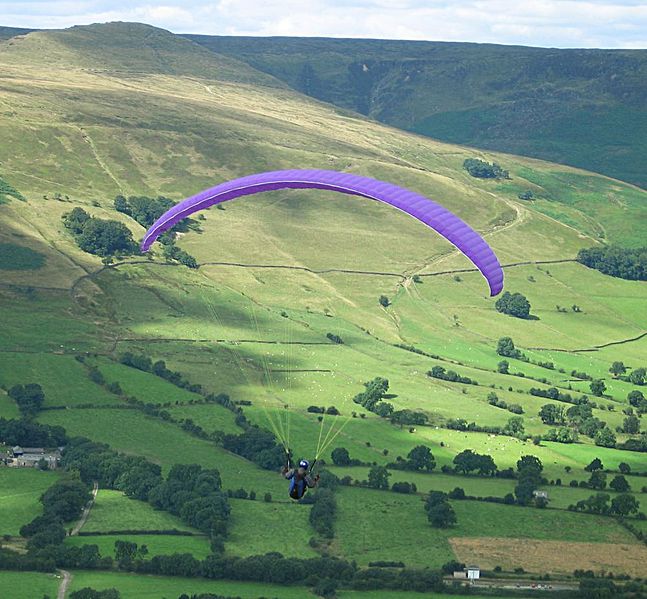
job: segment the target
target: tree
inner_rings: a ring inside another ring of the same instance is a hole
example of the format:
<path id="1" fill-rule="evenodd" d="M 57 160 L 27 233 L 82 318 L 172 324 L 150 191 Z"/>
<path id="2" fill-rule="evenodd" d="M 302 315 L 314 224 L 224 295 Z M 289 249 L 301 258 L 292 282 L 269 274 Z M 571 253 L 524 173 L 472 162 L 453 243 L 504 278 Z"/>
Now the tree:
<path id="1" fill-rule="evenodd" d="M 535 487 L 527 482 L 523 482 L 515 486 L 514 492 L 517 502 L 521 505 L 526 505 L 531 502 L 534 496 Z"/>
<path id="2" fill-rule="evenodd" d="M 381 306 L 385 308 L 389 306 L 390 304 L 390 302 L 387 296 L 383 295 L 382 294 L 379 298 L 379 302 Z"/>
<path id="3" fill-rule="evenodd" d="M 91 218 L 84 223 L 81 233 L 76 238 L 78 244 L 81 249 L 89 253 L 101 256 L 109 256 L 117 254 L 131 254 L 137 252 L 137 247 L 132 237 L 131 231 L 122 223 L 117 221 Z"/>
<path id="4" fill-rule="evenodd" d="M 627 369 L 623 363 L 624 362 L 618 361 L 614 361 L 609 369 L 609 371 L 613 376 L 617 377 L 617 376 L 625 374 Z"/>
<path id="5" fill-rule="evenodd" d="M 91 217 L 86 211 L 79 207 L 76 207 L 70 212 L 63 215 L 62 219 L 65 227 L 69 229 L 73 233 L 78 235 L 82 232 L 85 224 Z"/>
<path id="6" fill-rule="evenodd" d="M 388 478 L 391 476 L 386 467 L 377 465 L 371 468 L 368 475 L 368 486 L 375 489 L 388 489 L 389 487 Z"/>
<path id="7" fill-rule="evenodd" d="M 509 363 L 507 360 L 503 360 L 498 363 L 497 367 L 497 371 L 502 374 L 509 374 Z"/>
<path id="8" fill-rule="evenodd" d="M 509 172 L 496 163 L 495 162 L 491 163 L 475 158 L 469 158 L 464 160 L 463 167 L 470 175 L 476 178 L 497 179 L 502 178 L 509 179 Z"/>
<path id="9" fill-rule="evenodd" d="M 452 506 L 447 501 L 433 506 L 427 511 L 428 520 L 434 528 L 448 528 L 457 522 L 456 514 Z"/>
<path id="10" fill-rule="evenodd" d="M 645 385 L 647 374 L 647 370 L 644 368 L 637 368 L 632 371 L 629 376 L 629 382 L 635 385 L 640 386 Z"/>
<path id="11" fill-rule="evenodd" d="M 511 358 L 520 359 L 521 353 L 515 346 L 512 338 L 508 337 L 499 338 L 496 351 L 498 355 Z"/>
<path id="12" fill-rule="evenodd" d="M 430 493 L 425 502 L 425 510 L 427 514 L 429 522 L 436 528 L 447 528 L 457 522 L 456 514 L 449 502 L 447 493 L 435 491 Z"/>
<path id="13" fill-rule="evenodd" d="M 626 396 L 631 406 L 638 407 L 640 403 L 645 400 L 645 398 L 642 392 L 638 390 L 633 390 Z"/>
<path id="14" fill-rule="evenodd" d="M 620 462 L 618 467 L 619 471 L 623 474 L 628 474 L 632 471 L 630 465 L 624 462 Z"/>
<path id="15" fill-rule="evenodd" d="M 429 472 L 435 468 L 436 462 L 434 457 L 429 447 L 420 445 L 413 448 L 407 455 L 409 468 L 413 470 L 425 470 Z"/>
<path id="16" fill-rule="evenodd" d="M 517 318 L 525 319 L 529 318 L 531 306 L 526 297 L 522 294 L 517 292 L 512 294 L 506 291 L 495 303 L 495 307 L 497 311 Z"/>
<path id="17" fill-rule="evenodd" d="M 32 417 L 40 411 L 45 398 L 41 385 L 34 383 L 30 383 L 25 385 L 15 385 L 9 389 L 8 394 L 17 404 L 20 411 L 23 417 Z"/>
<path id="18" fill-rule="evenodd" d="M 585 471 L 589 472 L 593 472 L 597 470 L 603 470 L 604 468 L 602 461 L 598 458 L 597 457 L 590 462 L 584 469 Z"/>
<path id="19" fill-rule="evenodd" d="M 519 416 L 512 416 L 508 421 L 505 426 L 503 430 L 504 434 L 507 434 L 511 436 L 520 436 L 524 434 L 525 430 L 524 423 L 524 419 Z"/>
<path id="20" fill-rule="evenodd" d="M 590 389 L 592 394 L 598 397 L 602 397 L 606 390 L 606 386 L 603 380 L 599 379 L 591 381 L 590 385 Z"/>
<path id="21" fill-rule="evenodd" d="M 607 484 L 606 479 L 606 474 L 600 470 L 597 470 L 592 472 L 590 477 L 588 483 L 589 488 L 594 489 L 601 490 L 605 488 Z"/>
<path id="22" fill-rule="evenodd" d="M 630 486 L 624 476 L 620 475 L 616 475 L 612 480 L 609 485 L 610 488 L 617 492 L 621 493 L 625 493 L 630 490 Z"/>
<path id="23" fill-rule="evenodd" d="M 348 450 L 342 447 L 339 447 L 334 449 L 331 453 L 331 457 L 334 465 L 339 466 L 349 466 L 351 462 L 350 456 Z"/>
<path id="24" fill-rule="evenodd" d="M 614 433 L 609 428 L 605 426 L 596 433 L 594 438 L 595 444 L 599 446 L 612 448 L 616 446 L 616 438 Z"/>
<path id="25" fill-rule="evenodd" d="M 562 424 L 564 421 L 564 407 L 553 404 L 545 404 L 540 408 L 539 415 L 543 423 L 549 425 Z"/>
<path id="26" fill-rule="evenodd" d="M 633 495 L 627 494 L 620 494 L 612 499 L 611 504 L 611 512 L 620 516 L 626 516 L 632 513 L 637 513 L 640 507 L 638 502 Z"/>
<path id="27" fill-rule="evenodd" d="M 640 420 L 635 414 L 630 414 L 624 419 L 623 426 L 623 431 L 628 434 L 636 434 L 640 432 Z"/>

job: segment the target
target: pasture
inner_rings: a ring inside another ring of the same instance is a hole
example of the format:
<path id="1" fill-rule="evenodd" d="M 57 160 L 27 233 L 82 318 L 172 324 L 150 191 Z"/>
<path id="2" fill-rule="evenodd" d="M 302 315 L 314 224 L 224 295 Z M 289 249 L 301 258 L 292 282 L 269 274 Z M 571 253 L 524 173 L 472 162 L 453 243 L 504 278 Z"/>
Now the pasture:
<path id="1" fill-rule="evenodd" d="M 171 530 L 192 531 L 191 527 L 183 524 L 181 520 L 167 512 L 155 510 L 148 503 L 129 498 L 120 491 L 105 489 L 100 489 L 82 531 L 89 532 L 130 531 L 134 530 L 151 531 L 162 531 Z"/>
<path id="2" fill-rule="evenodd" d="M 57 480 L 58 476 L 55 472 L 45 472 L 31 468 L 18 468 L 0 467 L 0 535 L 18 535 L 20 527 L 42 513 L 42 505 L 39 500 L 43 492 Z"/>
<path id="3" fill-rule="evenodd" d="M 162 597 L 176 598 L 185 593 L 190 595 L 197 594 L 210 593 L 228 596 L 238 596 L 242 599 L 257 599 L 262 596 L 284 599 L 299 599 L 303 597 L 316 597 L 305 588 L 297 586 L 290 587 L 260 583 L 252 583 L 233 581 L 214 581 L 205 579 L 140 575 L 124 573 L 109 572 L 74 571 L 71 587 L 72 592 L 88 586 L 96 589 L 117 588 L 121 594 L 122 599 L 158 599 Z"/>
<path id="4" fill-rule="evenodd" d="M 297 504 L 287 497 L 287 487 L 279 497 L 273 496 L 273 500 L 270 504 L 263 501 L 263 494 L 259 495 L 255 501 L 236 499 L 230 499 L 231 510 L 229 535 L 226 540 L 225 547 L 228 554 L 241 556 L 256 555 L 277 551 L 287 557 L 297 557 L 302 558 L 315 557 L 319 554 L 308 545 L 309 538 L 316 535 L 308 523 L 311 506 Z"/>
<path id="5" fill-rule="evenodd" d="M 59 575 L 37 572 L 16 572 L 0 570 L 0 596 L 12 599 L 29 599 L 40 598 L 45 596 L 52 597 L 56 597 L 60 581 Z"/>

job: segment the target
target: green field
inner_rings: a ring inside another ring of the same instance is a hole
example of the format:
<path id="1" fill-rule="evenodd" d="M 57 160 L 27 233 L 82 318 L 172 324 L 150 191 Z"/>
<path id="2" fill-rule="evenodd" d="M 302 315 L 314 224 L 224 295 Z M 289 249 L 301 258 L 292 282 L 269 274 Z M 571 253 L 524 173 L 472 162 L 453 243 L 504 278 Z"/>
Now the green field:
<path id="1" fill-rule="evenodd" d="M 0 363 L 0 384 L 7 389 L 16 384 L 37 383 L 41 385 L 45 394 L 44 407 L 61 406 L 67 406 L 71 407 L 81 404 L 114 405 L 119 403 L 119 399 L 91 381 L 84 366 L 68 355 L 42 354 L 29 354 L 16 353 L 12 354 L 4 354 Z"/>
<path id="2" fill-rule="evenodd" d="M 42 493 L 57 480 L 57 475 L 53 472 L 43 472 L 37 469 L 27 468 L 16 468 L 0 467 L 0 512 L 2 516 L 0 520 L 0 534 L 17 535 L 20 527 L 42 513 L 42 505 L 39 500 Z"/>
<path id="3" fill-rule="evenodd" d="M 262 596 L 270 598 L 291 599 L 297 599 L 301 597 L 316 597 L 303 587 L 289 587 L 259 583 L 251 583 L 227 581 L 211 581 L 203 579 L 138 575 L 122 573 L 113 573 L 82 571 L 76 571 L 70 589 L 74 591 L 88 586 L 97 589 L 116 588 L 120 591 L 122 599 L 158 599 L 162 597 L 174 598 L 184 593 L 191 594 L 211 593 L 229 596 L 239 596 L 243 599 L 256 599 Z"/>
<path id="4" fill-rule="evenodd" d="M 57 575 L 35 572 L 22 572 L 0 571 L 0 596 L 15 599 L 31 599 L 45 597 L 43 596 L 55 597 L 60 583 L 60 579 Z"/>
<path id="5" fill-rule="evenodd" d="M 277 551 L 288 557 L 317 557 L 317 552 L 308 545 L 309 538 L 315 535 L 308 522 L 310 507 L 305 505 L 299 505 L 288 499 L 286 494 L 286 500 L 278 502 L 276 496 L 271 504 L 264 503 L 261 496 L 255 501 L 234 499 L 230 501 L 232 509 L 230 522 L 231 526 L 225 549 L 229 554 L 242 556 L 262 554 L 272 551 Z"/>
<path id="6" fill-rule="evenodd" d="M 336 547 L 341 554 L 363 565 L 376 560 L 388 560 L 390 555 L 397 555 L 409 567 L 439 567 L 454 557 L 447 539 L 451 537 L 500 537 L 616 543 L 636 543 L 635 539 L 613 520 L 601 517 L 554 510 L 541 510 L 470 501 L 452 502 L 458 521 L 457 526 L 444 530 L 432 528 L 427 521 L 421 497 L 358 489 L 342 489 L 338 494 L 339 513 L 336 526 Z"/>
<path id="7" fill-rule="evenodd" d="M 119 491 L 100 489 L 82 531 L 88 532 L 129 531 L 135 530 L 150 531 L 176 530 L 193 531 L 191 528 L 182 523 L 180 519 L 173 516 L 167 512 L 154 510 L 148 503 L 129 498 Z"/>

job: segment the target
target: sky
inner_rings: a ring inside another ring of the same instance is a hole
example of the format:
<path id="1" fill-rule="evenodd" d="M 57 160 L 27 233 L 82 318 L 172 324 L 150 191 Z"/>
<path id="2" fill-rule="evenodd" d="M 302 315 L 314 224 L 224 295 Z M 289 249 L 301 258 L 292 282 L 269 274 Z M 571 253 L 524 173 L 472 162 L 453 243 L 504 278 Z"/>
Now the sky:
<path id="1" fill-rule="evenodd" d="M 309 36 L 483 42 L 551 47 L 647 48 L 647 0 L 320 0 L 194 0 L 190 2 L 171 0 L 161 2 L 132 0 L 62 0 L 53 2 L 34 0 L 0 0 L 0 25 L 31 28 L 59 28 L 106 21 L 137 21 L 164 28 L 177 33 L 195 33 L 216 35 Z"/>

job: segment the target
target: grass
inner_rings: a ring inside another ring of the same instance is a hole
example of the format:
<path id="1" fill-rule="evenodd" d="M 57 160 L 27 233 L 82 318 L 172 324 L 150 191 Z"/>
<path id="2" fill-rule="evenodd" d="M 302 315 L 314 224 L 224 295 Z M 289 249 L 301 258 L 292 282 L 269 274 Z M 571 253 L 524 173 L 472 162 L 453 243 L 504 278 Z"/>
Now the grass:
<path id="1" fill-rule="evenodd" d="M 35 469 L 28 469 L 0 467 L 0 515 L 0 534 L 17 535 L 20 527 L 42 513 L 42 505 L 39 500 L 43 492 L 56 481 L 57 475 L 53 472 L 45 472 Z"/>
<path id="2" fill-rule="evenodd" d="M 54 597 L 56 596 L 60 581 L 57 575 L 35 572 L 22 572 L 0 571 L 0 596 L 9 597 L 12 599 L 32 599 L 45 596 Z"/>
<path id="3" fill-rule="evenodd" d="M 119 491 L 106 489 L 100 489 L 82 532 L 101 532 L 127 530 L 158 531 L 175 529 L 185 531 L 193 531 L 191 528 L 182 523 L 180 519 L 173 516 L 167 512 L 154 510 L 148 503 L 129 498 Z"/>
<path id="4" fill-rule="evenodd" d="M 88 586 L 100 590 L 108 588 L 117 588 L 123 599 L 157 599 L 162 596 L 167 597 L 176 597 L 184 593 L 194 595 L 209 593 L 228 596 L 238 596 L 242 599 L 256 599 L 261 596 L 270 597 L 279 597 L 283 599 L 297 599 L 301 597 L 315 597 L 304 587 L 289 587 L 260 583 L 251 583 L 228 581 L 213 581 L 196 578 L 191 578 L 152 576 L 121 573 L 114 573 L 83 571 L 75 571 L 70 591 L 75 591 Z"/>
<path id="5" fill-rule="evenodd" d="M 44 256 L 28 247 L 18 245 L 14 244 L 0 243 L 0 270 L 34 270 L 42 267 L 44 263 Z M 0 189 L 0 198 L 3 192 Z"/>
<path id="6" fill-rule="evenodd" d="M 88 544 L 98 545 L 101 556 L 110 556 L 114 558 L 114 547 L 117 540 L 133 542 L 139 546 L 146 545 L 148 549 L 147 560 L 157 555 L 170 555 L 176 553 L 189 553 L 198 559 L 203 559 L 211 554 L 210 544 L 207 538 L 203 536 L 157 535 L 137 535 L 120 534 L 114 535 L 80 536 L 68 537 L 65 542 L 71 546 L 80 546 Z"/>
<path id="7" fill-rule="evenodd" d="M 499 537 L 634 544 L 636 540 L 612 519 L 555 510 L 541 510 L 468 501 L 452 502 L 459 524 L 451 529 L 434 529 L 427 523 L 421 497 L 350 488 L 344 488 L 338 494 L 339 514 L 337 519 L 335 548 L 348 559 L 354 559 L 364 566 L 371 561 L 393 559 L 394 554 L 407 565 L 413 567 L 439 567 L 454 557 L 448 538 L 453 537 Z"/>
<path id="8" fill-rule="evenodd" d="M 100 359 L 98 365 L 107 382 L 118 382 L 125 394 L 132 396 L 146 403 L 161 404 L 165 403 L 178 404 L 184 404 L 202 397 L 180 388 L 150 373 L 145 372 L 111 361 Z"/>
<path id="9" fill-rule="evenodd" d="M 315 534 L 308 522 L 310 506 L 300 505 L 289 500 L 285 492 L 285 498 L 273 496 L 274 502 L 264 504 L 262 494 L 255 501 L 235 499 L 230 500 L 231 507 L 230 530 L 226 543 L 226 550 L 229 554 L 242 556 L 264 554 L 271 551 L 277 551 L 288 557 L 306 558 L 318 556 L 317 552 L 308 545 L 309 538 Z"/>
<path id="10" fill-rule="evenodd" d="M 88 377 L 86 369 L 70 355 L 13 353 L 3 355 L 0 365 L 0 384 L 7 389 L 16 384 L 37 383 L 41 385 L 45 394 L 44 407 L 63 406 L 74 406 L 82 404 L 109 405 L 120 404 L 119 399 L 91 381 Z"/>

